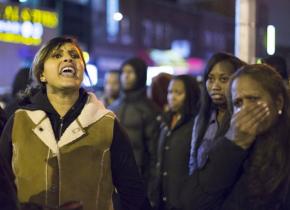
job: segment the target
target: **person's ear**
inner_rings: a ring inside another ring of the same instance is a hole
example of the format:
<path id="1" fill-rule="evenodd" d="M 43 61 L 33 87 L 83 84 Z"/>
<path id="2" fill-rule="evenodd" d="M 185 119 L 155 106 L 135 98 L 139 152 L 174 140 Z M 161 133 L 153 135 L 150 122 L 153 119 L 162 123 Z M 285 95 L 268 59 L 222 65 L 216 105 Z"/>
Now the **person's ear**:
<path id="1" fill-rule="evenodd" d="M 40 81 L 44 83 L 45 81 L 46 83 L 46 78 L 42 75 L 40 77 Z"/>

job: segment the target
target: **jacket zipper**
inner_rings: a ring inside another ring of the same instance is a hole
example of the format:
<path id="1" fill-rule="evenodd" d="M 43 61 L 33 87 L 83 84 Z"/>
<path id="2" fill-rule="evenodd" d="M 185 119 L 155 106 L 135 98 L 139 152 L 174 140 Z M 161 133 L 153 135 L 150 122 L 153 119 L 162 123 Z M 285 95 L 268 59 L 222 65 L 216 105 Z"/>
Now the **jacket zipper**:
<path id="1" fill-rule="evenodd" d="M 57 140 L 59 141 L 61 137 L 62 133 L 63 125 L 63 118 L 60 118 L 61 121 L 60 126 L 58 132 L 58 139 Z"/>
<path id="2" fill-rule="evenodd" d="M 61 205 L 61 160 L 59 148 L 58 149 L 58 153 L 57 157 L 58 163 L 58 173 L 59 171 L 58 176 L 58 197 L 59 197 L 58 199 L 59 203 L 57 204 Z M 59 141 L 61 137 L 63 128 L 63 118 L 60 118 L 61 121 L 60 126 L 58 132 L 58 140 L 56 141 Z"/>

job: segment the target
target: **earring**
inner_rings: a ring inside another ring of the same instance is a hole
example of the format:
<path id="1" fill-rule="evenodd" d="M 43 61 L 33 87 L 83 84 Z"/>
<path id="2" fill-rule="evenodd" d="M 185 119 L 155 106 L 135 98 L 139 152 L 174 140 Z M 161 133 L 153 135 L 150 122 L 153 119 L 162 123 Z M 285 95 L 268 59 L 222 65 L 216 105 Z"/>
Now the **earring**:
<path id="1" fill-rule="evenodd" d="M 278 113 L 280 116 L 282 114 L 282 110 L 279 110 Z"/>
<path id="2" fill-rule="evenodd" d="M 46 78 L 43 76 L 41 76 L 40 79 L 41 82 L 46 82 Z"/>

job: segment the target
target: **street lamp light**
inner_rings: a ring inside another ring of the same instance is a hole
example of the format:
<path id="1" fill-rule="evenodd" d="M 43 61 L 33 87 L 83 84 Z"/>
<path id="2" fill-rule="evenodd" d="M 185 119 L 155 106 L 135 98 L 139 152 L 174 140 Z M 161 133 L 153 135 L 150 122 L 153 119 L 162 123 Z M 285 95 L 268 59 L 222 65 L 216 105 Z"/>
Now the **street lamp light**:
<path id="1" fill-rule="evenodd" d="M 113 15 L 113 19 L 116 21 L 121 21 L 123 19 L 123 15 L 119 12 L 115 12 Z"/>
<path id="2" fill-rule="evenodd" d="M 267 52 L 269 55 L 273 55 L 275 52 L 275 27 L 272 25 L 268 25 L 267 28 Z"/>

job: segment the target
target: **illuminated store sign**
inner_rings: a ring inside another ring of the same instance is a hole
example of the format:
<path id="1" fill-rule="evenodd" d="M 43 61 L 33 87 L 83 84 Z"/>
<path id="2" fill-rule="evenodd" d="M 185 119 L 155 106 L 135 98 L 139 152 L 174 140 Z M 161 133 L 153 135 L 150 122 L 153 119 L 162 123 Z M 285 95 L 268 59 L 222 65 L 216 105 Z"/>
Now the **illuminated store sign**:
<path id="1" fill-rule="evenodd" d="M 172 67 L 174 70 L 174 74 L 193 74 L 198 75 L 202 73 L 204 69 L 205 63 L 206 62 L 202 59 L 197 57 L 192 57 L 186 58 L 182 57 L 182 53 L 174 51 L 175 50 L 160 50 L 154 49 L 150 51 L 149 56 L 156 66 L 163 67 L 165 66 L 168 71 L 168 67 Z M 156 69 L 151 69 L 154 70 Z M 165 72 L 167 71 L 162 71 Z M 169 73 L 171 72 L 166 72 Z"/>
<path id="2" fill-rule="evenodd" d="M 34 9 L 25 7 L 20 7 L 16 5 L 5 5 L 0 3 L 0 41 L 12 43 L 22 44 L 29 45 L 40 45 L 42 41 L 42 37 L 45 28 L 50 28 L 52 29 L 58 27 L 58 17 L 57 13 L 38 9 Z"/>

